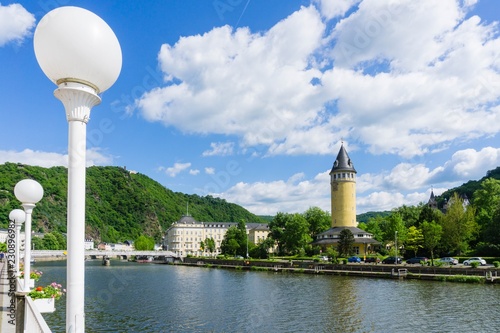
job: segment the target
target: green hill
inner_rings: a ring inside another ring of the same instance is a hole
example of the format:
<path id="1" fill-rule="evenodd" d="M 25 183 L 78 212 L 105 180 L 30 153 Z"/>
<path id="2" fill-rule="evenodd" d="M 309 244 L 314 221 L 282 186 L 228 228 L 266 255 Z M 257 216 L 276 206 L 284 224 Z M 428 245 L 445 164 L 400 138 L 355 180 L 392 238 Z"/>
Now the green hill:
<path id="1" fill-rule="evenodd" d="M 438 203 L 438 207 L 442 207 L 445 200 L 449 200 L 455 192 L 461 196 L 466 195 L 469 200 L 473 200 L 473 195 L 475 191 L 481 188 L 481 183 L 485 180 L 489 178 L 493 178 L 499 180 L 500 180 L 500 167 L 495 168 L 497 169 L 487 171 L 487 174 L 479 180 L 471 180 L 457 187 L 448 190 L 444 192 L 439 196 L 436 196 L 436 200 Z"/>
<path id="2" fill-rule="evenodd" d="M 186 213 L 186 205 L 189 204 L 189 212 L 197 221 L 212 222 L 237 222 L 243 220 L 250 222 L 263 222 L 263 220 L 239 206 L 211 196 L 189 195 L 171 191 L 152 179 L 140 173 L 131 173 L 120 167 L 94 167 L 87 168 L 86 191 L 86 236 L 98 241 L 111 242 L 118 242 L 130 239 L 134 239 L 143 234 L 153 237 L 159 241 L 168 227 Z M 20 204 L 14 195 L 13 190 L 16 183 L 24 178 L 32 178 L 39 182 L 44 189 L 44 196 L 33 212 L 32 230 L 36 232 L 66 231 L 67 168 L 61 167 L 45 168 L 13 163 L 0 164 L 0 217 L 0 228 L 6 228 L 8 224 L 8 215 L 12 209 L 20 208 Z"/>

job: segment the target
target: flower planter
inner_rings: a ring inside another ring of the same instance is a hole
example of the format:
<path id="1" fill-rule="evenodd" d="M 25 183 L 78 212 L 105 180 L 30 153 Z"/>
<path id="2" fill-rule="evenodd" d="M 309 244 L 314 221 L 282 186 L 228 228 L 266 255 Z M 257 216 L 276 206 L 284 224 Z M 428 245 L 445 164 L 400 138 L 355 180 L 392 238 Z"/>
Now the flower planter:
<path id="1" fill-rule="evenodd" d="M 39 299 L 34 299 L 33 301 L 35 305 L 40 313 L 50 313 L 55 311 L 55 299 L 53 298 L 41 298 Z"/>

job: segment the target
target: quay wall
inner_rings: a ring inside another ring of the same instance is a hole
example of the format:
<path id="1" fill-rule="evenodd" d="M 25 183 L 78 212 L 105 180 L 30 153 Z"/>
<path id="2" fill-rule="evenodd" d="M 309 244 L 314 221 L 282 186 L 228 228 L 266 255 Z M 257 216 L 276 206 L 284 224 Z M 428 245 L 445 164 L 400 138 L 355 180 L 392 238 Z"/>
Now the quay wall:
<path id="1" fill-rule="evenodd" d="M 495 278 L 500 276 L 500 269 L 493 267 L 481 267 L 475 268 L 450 266 L 444 267 L 413 265 L 353 264 L 343 264 L 321 263 L 310 261 L 272 261 L 250 260 L 232 260 L 205 258 L 184 258 L 183 265 L 194 266 L 206 266 L 218 268 L 229 268 L 251 270 L 266 270 L 283 272 L 336 275 L 349 276 L 358 276 L 378 278 L 391 278 L 400 277 L 425 280 L 443 280 L 443 277 L 459 275 L 481 277 L 494 276 L 487 282 L 500 283 L 500 279 Z M 407 270 L 400 274 L 399 270 Z"/>

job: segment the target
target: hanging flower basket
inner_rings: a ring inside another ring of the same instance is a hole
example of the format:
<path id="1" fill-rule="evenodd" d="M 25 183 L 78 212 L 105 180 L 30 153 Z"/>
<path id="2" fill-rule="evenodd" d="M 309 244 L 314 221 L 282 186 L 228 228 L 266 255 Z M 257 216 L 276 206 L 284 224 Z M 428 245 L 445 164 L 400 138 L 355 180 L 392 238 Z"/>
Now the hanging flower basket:
<path id="1" fill-rule="evenodd" d="M 55 311 L 55 298 L 41 298 L 37 299 L 34 299 L 33 301 L 36 307 L 40 313 L 51 313 Z"/>
<path id="2" fill-rule="evenodd" d="M 54 282 L 44 287 L 40 286 L 30 291 L 27 295 L 32 298 L 40 313 L 46 313 L 55 311 L 55 300 L 59 299 L 66 291 L 60 284 Z"/>

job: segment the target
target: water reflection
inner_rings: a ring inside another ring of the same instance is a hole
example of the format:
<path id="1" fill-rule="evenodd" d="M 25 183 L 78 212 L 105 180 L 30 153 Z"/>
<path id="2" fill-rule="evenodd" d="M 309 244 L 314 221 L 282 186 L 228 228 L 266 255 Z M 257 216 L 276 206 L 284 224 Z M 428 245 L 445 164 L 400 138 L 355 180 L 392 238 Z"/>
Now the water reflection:
<path id="1" fill-rule="evenodd" d="M 496 331 L 500 321 L 497 316 L 497 304 L 500 293 L 498 286 L 412 281 L 405 281 L 333 276 L 240 271 L 160 265 L 112 262 L 110 267 L 101 266 L 99 262 L 88 262 L 86 269 L 86 332 L 98 332 L 445 332 L 469 332 Z M 39 263 L 36 268 L 44 271 L 41 284 L 65 280 L 65 263 Z M 57 311 L 52 314 L 43 314 L 54 332 L 65 332 L 65 304 L 62 298 L 56 305 Z"/>

